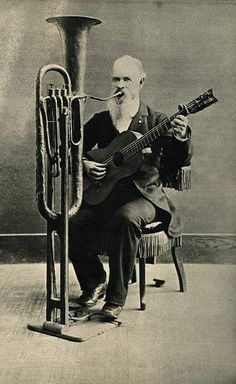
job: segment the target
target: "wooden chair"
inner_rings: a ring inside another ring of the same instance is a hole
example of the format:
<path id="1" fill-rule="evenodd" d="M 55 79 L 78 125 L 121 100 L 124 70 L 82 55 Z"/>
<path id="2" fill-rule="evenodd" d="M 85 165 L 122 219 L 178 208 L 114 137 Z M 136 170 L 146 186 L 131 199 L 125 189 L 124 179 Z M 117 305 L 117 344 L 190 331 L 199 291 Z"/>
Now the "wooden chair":
<path id="1" fill-rule="evenodd" d="M 146 280 L 145 277 L 145 264 L 147 263 L 156 264 L 161 255 L 167 252 L 171 252 L 174 265 L 177 273 L 179 284 L 179 288 L 180 292 L 186 292 L 186 279 L 181 252 L 176 253 L 176 248 L 182 246 L 182 236 L 175 238 L 168 237 L 164 231 L 164 225 L 160 222 L 154 222 L 144 227 L 142 231 L 142 236 L 140 241 L 138 254 L 137 257 L 139 260 L 139 282 L 140 304 L 140 309 L 145 311 L 146 305 L 144 302 Z M 190 166 L 180 168 L 175 177 L 171 175 L 167 177 L 163 185 L 168 188 L 172 188 L 181 191 L 191 188 L 191 170 Z M 165 281 L 153 279 L 158 287 Z M 136 271 L 135 269 L 131 282 L 136 281 Z"/>

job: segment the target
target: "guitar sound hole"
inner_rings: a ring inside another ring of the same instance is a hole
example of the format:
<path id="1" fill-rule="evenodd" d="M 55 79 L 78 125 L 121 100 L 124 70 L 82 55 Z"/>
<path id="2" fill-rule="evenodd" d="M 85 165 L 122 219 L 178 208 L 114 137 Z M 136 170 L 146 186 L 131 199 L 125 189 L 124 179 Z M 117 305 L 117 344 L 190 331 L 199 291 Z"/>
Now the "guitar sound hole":
<path id="1" fill-rule="evenodd" d="M 113 162 L 115 166 L 119 167 L 123 165 L 124 163 L 124 155 L 122 153 L 118 152 L 114 154 L 113 158 Z"/>

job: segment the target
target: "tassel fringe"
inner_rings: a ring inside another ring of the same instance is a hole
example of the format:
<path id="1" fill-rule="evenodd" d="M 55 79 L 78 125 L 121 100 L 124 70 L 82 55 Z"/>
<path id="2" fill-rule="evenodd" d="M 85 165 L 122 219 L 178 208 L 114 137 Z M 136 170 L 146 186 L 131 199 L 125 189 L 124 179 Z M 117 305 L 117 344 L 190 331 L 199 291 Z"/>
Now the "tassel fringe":
<path id="1" fill-rule="evenodd" d="M 178 190 L 182 191 L 185 190 L 191 189 L 191 168 L 189 167 L 183 167 L 178 171 L 177 176 Z"/>
<path id="2" fill-rule="evenodd" d="M 174 175 L 166 175 L 163 183 L 163 187 L 168 188 L 173 188 L 179 191 L 182 191 L 191 189 L 191 167 L 189 166 L 188 166 L 180 168 L 174 178 Z"/>
<path id="3" fill-rule="evenodd" d="M 139 244 L 138 255 L 139 258 L 149 259 L 148 262 L 155 264 L 160 256 L 171 250 L 171 246 L 182 247 L 182 236 L 176 237 L 168 237 L 164 231 L 158 231 L 153 233 L 148 233 L 142 234 Z M 107 234 L 103 234 L 101 243 L 101 247 L 98 250 L 98 255 L 109 256 L 107 252 L 107 245 L 108 239 Z"/>
<path id="4" fill-rule="evenodd" d="M 173 238 L 168 237 L 164 231 L 153 233 L 147 234 L 143 234 L 140 241 L 139 246 L 139 257 L 141 258 L 148 259 L 152 259 L 152 263 L 156 263 L 157 262 L 157 258 L 170 250 L 172 246 L 174 246 L 178 247 L 182 246 L 182 236 L 177 237 Z"/>

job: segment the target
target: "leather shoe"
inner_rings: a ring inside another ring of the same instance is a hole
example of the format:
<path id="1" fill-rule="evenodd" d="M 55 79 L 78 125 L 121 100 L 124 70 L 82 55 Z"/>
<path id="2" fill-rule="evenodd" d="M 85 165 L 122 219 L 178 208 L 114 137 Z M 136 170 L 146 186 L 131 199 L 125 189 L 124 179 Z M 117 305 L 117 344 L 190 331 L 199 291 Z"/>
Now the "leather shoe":
<path id="1" fill-rule="evenodd" d="M 90 307 L 95 306 L 99 299 L 100 299 L 104 297 L 106 292 L 107 287 L 107 283 L 106 282 L 100 284 L 96 287 L 93 289 L 84 290 L 81 296 L 79 297 L 78 302 L 80 304 L 83 306 Z"/>
<path id="2" fill-rule="evenodd" d="M 109 303 L 105 303 L 101 311 L 102 314 L 113 319 L 117 319 L 123 308 L 123 306 L 120 306 L 115 304 Z"/>

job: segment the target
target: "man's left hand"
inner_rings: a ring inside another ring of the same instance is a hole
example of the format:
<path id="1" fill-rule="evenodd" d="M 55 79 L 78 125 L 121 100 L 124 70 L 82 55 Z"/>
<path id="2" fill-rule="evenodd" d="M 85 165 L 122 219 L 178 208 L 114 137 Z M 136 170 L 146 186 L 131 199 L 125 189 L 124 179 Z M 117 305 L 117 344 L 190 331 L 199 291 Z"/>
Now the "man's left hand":
<path id="1" fill-rule="evenodd" d="M 187 137 L 187 133 L 188 119 L 186 116 L 182 115 L 178 115 L 172 122 L 171 125 L 172 125 L 175 137 L 179 138 L 180 139 L 186 139 Z"/>

